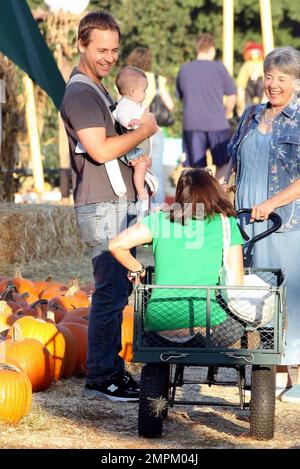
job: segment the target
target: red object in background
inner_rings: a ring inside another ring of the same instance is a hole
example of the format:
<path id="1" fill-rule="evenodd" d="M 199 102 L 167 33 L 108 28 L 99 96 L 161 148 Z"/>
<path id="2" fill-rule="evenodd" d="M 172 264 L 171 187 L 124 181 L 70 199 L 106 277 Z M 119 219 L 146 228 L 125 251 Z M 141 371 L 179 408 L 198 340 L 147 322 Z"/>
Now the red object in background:
<path id="1" fill-rule="evenodd" d="M 166 196 L 165 199 L 165 203 L 169 204 L 167 205 L 172 205 L 175 201 L 175 197 L 173 196 Z"/>
<path id="2" fill-rule="evenodd" d="M 252 52 L 254 51 L 258 51 L 258 54 L 259 58 L 263 59 L 264 55 L 264 52 L 262 44 L 260 44 L 253 42 L 247 42 L 244 47 L 243 50 L 243 55 L 244 61 L 251 60 Z"/>

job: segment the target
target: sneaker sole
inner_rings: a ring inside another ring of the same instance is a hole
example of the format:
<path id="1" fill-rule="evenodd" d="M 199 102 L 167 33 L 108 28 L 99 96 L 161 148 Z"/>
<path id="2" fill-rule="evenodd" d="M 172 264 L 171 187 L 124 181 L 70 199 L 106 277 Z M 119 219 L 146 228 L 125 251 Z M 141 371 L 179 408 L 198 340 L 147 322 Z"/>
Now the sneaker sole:
<path id="1" fill-rule="evenodd" d="M 85 397 L 90 400 L 95 399 L 112 401 L 117 402 L 138 402 L 139 398 L 122 397 L 116 396 L 110 396 L 100 392 L 100 391 L 85 389 L 83 392 L 83 397 Z"/>

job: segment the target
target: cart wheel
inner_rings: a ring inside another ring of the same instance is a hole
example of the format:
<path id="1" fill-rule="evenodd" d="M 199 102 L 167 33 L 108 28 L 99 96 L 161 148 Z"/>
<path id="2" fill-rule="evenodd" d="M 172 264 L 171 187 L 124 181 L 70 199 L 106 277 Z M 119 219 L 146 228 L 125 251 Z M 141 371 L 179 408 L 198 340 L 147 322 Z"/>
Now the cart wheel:
<path id="1" fill-rule="evenodd" d="M 272 439 L 274 435 L 275 413 L 275 370 L 274 366 L 266 367 L 253 366 L 252 370 L 251 389 L 250 416 L 250 434 L 257 439 Z"/>
<path id="2" fill-rule="evenodd" d="M 141 375 L 139 409 L 138 422 L 138 435 L 149 438 L 158 437 L 162 435 L 163 418 L 167 416 L 167 404 L 164 408 L 163 403 L 167 403 L 169 385 L 169 381 L 170 365 L 160 364 L 148 364 L 143 367 Z"/>

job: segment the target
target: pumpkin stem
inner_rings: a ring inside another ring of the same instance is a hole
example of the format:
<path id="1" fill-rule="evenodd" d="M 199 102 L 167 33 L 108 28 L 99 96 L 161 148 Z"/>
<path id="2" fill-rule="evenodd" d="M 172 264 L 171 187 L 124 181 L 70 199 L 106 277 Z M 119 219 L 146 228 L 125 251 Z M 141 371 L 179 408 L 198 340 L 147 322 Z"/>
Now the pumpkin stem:
<path id="1" fill-rule="evenodd" d="M 79 285 L 77 285 L 73 284 L 68 290 L 65 295 L 65 297 L 67 297 L 74 296 L 80 289 Z"/>
<path id="2" fill-rule="evenodd" d="M 13 274 L 14 278 L 23 278 L 22 275 L 21 271 L 21 267 L 19 266 L 17 266 L 16 268 L 15 266 L 14 275 Z"/>

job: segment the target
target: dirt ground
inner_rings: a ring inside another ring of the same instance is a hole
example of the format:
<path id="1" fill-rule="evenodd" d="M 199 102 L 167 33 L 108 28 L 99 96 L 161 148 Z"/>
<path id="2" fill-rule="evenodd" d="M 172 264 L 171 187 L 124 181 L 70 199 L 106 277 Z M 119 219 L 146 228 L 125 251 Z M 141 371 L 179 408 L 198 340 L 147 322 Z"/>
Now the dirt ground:
<path id="1" fill-rule="evenodd" d="M 300 448 L 300 405 L 287 404 L 277 401 L 276 405 L 275 438 L 269 441 L 257 441 L 249 436 L 249 411 L 230 407 L 213 407 L 209 405 L 210 396 L 221 403 L 227 400 L 238 402 L 237 386 L 213 386 L 209 388 L 206 384 L 184 386 L 179 391 L 178 397 L 207 400 L 207 406 L 196 406 L 179 405 L 170 410 L 168 418 L 165 422 L 163 436 L 158 439 L 145 439 L 137 436 L 138 403 L 114 403 L 106 401 L 88 401 L 81 396 L 85 381 L 82 376 L 54 383 L 47 391 L 34 394 L 32 408 L 29 414 L 15 428 L 0 423 L 0 448 L 41 448 L 46 449 L 75 448 L 86 449 L 91 448 L 102 449 L 175 449 L 228 448 Z M 89 257 L 85 256 L 80 259 L 65 259 L 60 263 L 56 262 L 38 263 L 23 266 L 23 276 L 34 279 L 44 279 L 50 273 L 54 280 L 69 280 L 76 277 L 83 283 L 90 283 L 92 279 Z M 192 367 L 187 369 L 187 378 L 205 380 L 206 368 Z M 235 371 L 222 369 L 219 373 L 219 379 L 236 379 Z M 143 249 L 138 251 L 141 260 L 148 265 L 151 261 L 150 252 Z M 0 266 L 0 275 L 10 275 L 13 271 L 13 266 Z M 129 364 L 129 368 L 137 378 L 140 372 L 140 364 Z M 294 378 L 295 370 L 291 370 Z"/>

